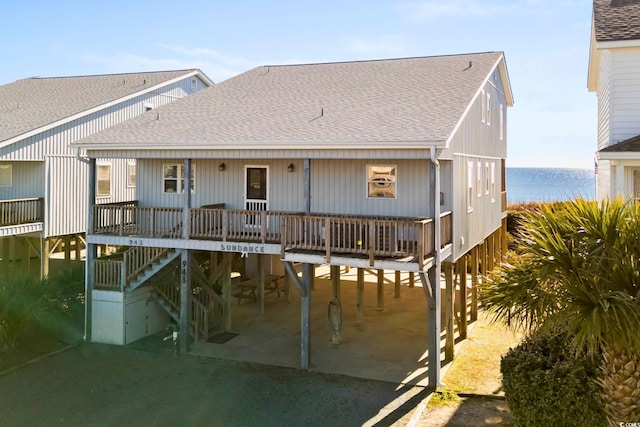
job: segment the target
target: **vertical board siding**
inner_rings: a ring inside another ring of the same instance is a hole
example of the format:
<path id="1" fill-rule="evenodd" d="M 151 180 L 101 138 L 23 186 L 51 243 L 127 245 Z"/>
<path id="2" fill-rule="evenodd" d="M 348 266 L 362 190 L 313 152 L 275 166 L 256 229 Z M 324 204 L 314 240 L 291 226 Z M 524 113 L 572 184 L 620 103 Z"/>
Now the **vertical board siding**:
<path id="1" fill-rule="evenodd" d="M 73 155 L 75 150 L 69 147 L 69 143 L 76 141 L 131 118 L 141 114 L 145 111 L 145 105 L 150 105 L 155 108 L 168 103 L 191 93 L 190 78 L 187 78 L 173 84 L 150 93 L 146 93 L 62 125 L 4 147 L 0 148 L 0 160 L 44 160 L 45 155 Z"/>
<path id="2" fill-rule="evenodd" d="M 68 156 L 48 156 L 46 160 L 47 168 L 47 194 L 45 198 L 45 237 L 65 235 L 84 232 L 86 228 L 87 210 L 87 177 L 88 165 L 74 157 Z"/>
<path id="3" fill-rule="evenodd" d="M 36 198 L 45 197 L 44 181 L 45 173 L 45 162 L 2 162 L 12 164 L 12 187 L 0 187 L 0 200 L 4 200 L 30 198 Z"/>
<path id="4" fill-rule="evenodd" d="M 503 86 L 497 71 L 484 87 L 485 95 L 490 94 L 491 112 L 491 123 L 482 122 L 482 93 L 475 99 L 469 111 L 451 141 L 448 153 L 453 159 L 451 171 L 442 170 L 442 189 L 451 187 L 453 219 L 453 256 L 455 260 L 466 253 L 500 226 L 502 215 L 501 192 L 502 184 L 501 159 L 506 157 L 507 143 L 507 109 L 504 94 L 497 89 Z M 485 192 L 486 169 L 484 163 L 494 163 L 496 192 L 494 201 Z M 468 173 L 467 161 L 473 161 L 473 212 L 467 212 Z M 500 103 L 503 107 L 505 133 L 500 141 L 500 122 L 499 117 Z M 477 163 L 481 162 L 481 197 L 477 196 Z M 447 193 L 444 194 L 446 204 Z"/>
<path id="5" fill-rule="evenodd" d="M 87 208 L 87 165 L 76 157 L 75 149 L 70 149 L 69 144 L 145 112 L 145 106 L 159 107 L 191 93 L 191 76 L 164 87 L 141 95 L 9 145 L 0 149 L 0 161 L 25 160 L 29 161 L 13 161 L 13 185 L 9 188 L 0 188 L 0 199 L 45 197 L 45 236 L 57 236 L 84 232 L 86 228 Z M 98 203 L 110 203 L 136 199 L 136 188 L 127 186 L 128 172 L 126 159 L 105 158 L 100 160 L 111 163 L 111 196 L 98 198 Z M 207 86 L 198 78 L 196 92 Z"/>
<path id="6" fill-rule="evenodd" d="M 269 209 L 273 211 L 289 211 L 298 212 L 304 210 L 303 187 L 303 165 L 301 160 L 265 160 L 249 159 L 245 160 L 223 159 L 211 159 L 205 160 L 199 159 L 192 162 L 195 167 L 195 189 L 192 195 L 192 207 L 198 207 L 211 204 L 224 203 L 227 209 L 245 209 L 244 202 L 245 191 L 244 186 L 245 165 L 260 166 L 268 166 L 269 204 Z M 137 197 L 140 206 L 177 207 L 183 207 L 183 194 L 163 194 L 163 164 L 182 164 L 183 159 L 137 159 L 138 184 Z M 295 171 L 291 173 L 286 170 L 290 163 L 294 164 Z M 225 171 L 219 171 L 219 165 L 225 162 Z"/>
<path id="7" fill-rule="evenodd" d="M 326 160 L 313 159 L 311 163 L 311 184 L 312 212 L 317 213 L 332 213 L 362 215 L 428 217 L 431 207 L 429 199 L 429 160 L 372 161 Z M 304 173 L 302 160 L 258 160 L 254 159 L 238 160 L 231 159 L 199 160 L 193 162 L 196 169 L 196 187 L 191 199 L 193 207 L 224 202 L 227 209 L 244 209 L 244 169 L 245 165 L 260 166 L 269 166 L 269 209 L 274 211 L 304 212 L 304 198 L 303 187 Z M 165 163 L 182 163 L 182 159 L 139 159 L 137 163 L 138 173 L 138 191 L 137 196 L 140 206 L 181 207 L 184 199 L 181 194 L 163 194 L 162 168 Z M 372 163 L 397 164 L 397 199 L 367 199 L 366 165 Z M 294 172 L 287 172 L 288 164 L 294 164 Z M 219 171 L 219 164 L 225 162 L 225 172 Z"/>

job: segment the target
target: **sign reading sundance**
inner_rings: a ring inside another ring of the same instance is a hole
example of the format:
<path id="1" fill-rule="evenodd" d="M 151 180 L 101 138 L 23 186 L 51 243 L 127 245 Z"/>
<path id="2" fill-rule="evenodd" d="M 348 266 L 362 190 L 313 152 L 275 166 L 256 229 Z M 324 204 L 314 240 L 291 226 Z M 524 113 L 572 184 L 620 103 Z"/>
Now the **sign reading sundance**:
<path id="1" fill-rule="evenodd" d="M 265 246 L 260 244 L 251 244 L 229 243 L 224 243 L 220 245 L 220 251 L 231 252 L 240 252 L 244 254 L 251 253 L 265 253 Z"/>

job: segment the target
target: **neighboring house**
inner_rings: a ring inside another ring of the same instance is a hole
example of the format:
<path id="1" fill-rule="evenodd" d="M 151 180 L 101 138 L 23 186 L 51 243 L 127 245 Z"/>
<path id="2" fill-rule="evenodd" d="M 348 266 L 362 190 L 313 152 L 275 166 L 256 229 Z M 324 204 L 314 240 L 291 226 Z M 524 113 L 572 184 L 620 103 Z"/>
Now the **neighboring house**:
<path id="1" fill-rule="evenodd" d="M 89 221 L 87 267 L 87 294 L 91 302 L 87 333 L 94 341 L 123 344 L 164 328 L 161 306 L 180 324 L 182 351 L 187 351 L 187 332 L 206 342 L 214 318 L 218 319 L 217 328 L 230 329 L 231 297 L 249 286 L 255 287 L 260 308 L 269 280 L 285 275 L 301 294 L 302 349 L 301 366 L 309 368 L 309 297 L 314 265 L 331 264 L 334 279 L 340 267 L 411 272 L 425 285 L 425 313 L 429 306 L 429 346 L 440 348 L 440 277 L 442 264 L 451 293 L 453 266 L 458 260 L 475 258 L 469 270 L 489 269 L 505 247 L 506 192 L 504 178 L 507 147 L 506 108 L 514 103 L 503 52 L 352 62 L 258 67 L 203 91 L 73 144 L 85 151 L 94 172 L 104 158 L 136 158 L 138 193 L 128 204 L 92 204 Z M 96 258 L 95 246 L 104 244 L 129 247 L 120 260 Z M 240 253 L 246 257 L 246 274 L 239 283 L 231 281 L 231 255 Z M 433 386 L 438 379 L 440 351 L 430 351 L 429 380 Z M 152 278 L 172 265 L 180 270 L 179 283 Z M 447 312 L 447 340 L 453 352 L 453 312 Z M 210 259 L 208 272 L 193 261 L 196 251 L 200 259 Z M 466 266 L 457 272 L 466 277 Z"/>
<path id="2" fill-rule="evenodd" d="M 212 85 L 211 81 L 199 70 L 170 71 L 53 78 L 28 78 L 0 86 L 0 257 L 4 263 L 23 261 L 19 265 L 27 268 L 33 255 L 40 258 L 42 276 L 47 276 L 49 256 L 55 251 L 64 251 L 68 260 L 74 251 L 77 260 L 84 242 L 87 213 L 87 164 L 80 159 L 78 149 L 68 146 L 73 142 L 101 131 L 109 127 Z M 135 160 L 103 158 L 95 171 L 97 175 L 96 202 L 111 203 L 135 198 L 136 174 Z"/>
<path id="3" fill-rule="evenodd" d="M 593 17 L 588 74 L 588 91 L 596 92 L 598 100 L 598 126 L 596 160 L 598 169 L 596 197 L 600 200 L 607 197 L 623 196 L 627 198 L 640 199 L 640 0 L 595 0 L 593 4 Z"/>

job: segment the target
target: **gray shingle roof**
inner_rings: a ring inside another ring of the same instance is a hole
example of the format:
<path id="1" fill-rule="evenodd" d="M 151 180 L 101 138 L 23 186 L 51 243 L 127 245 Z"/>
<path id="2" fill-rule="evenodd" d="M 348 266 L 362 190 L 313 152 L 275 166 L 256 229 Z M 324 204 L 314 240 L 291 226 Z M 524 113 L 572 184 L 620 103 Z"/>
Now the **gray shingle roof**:
<path id="1" fill-rule="evenodd" d="M 7 140 L 113 101 L 148 89 L 158 84 L 192 73 L 197 70 L 179 70 L 175 71 L 152 72 L 51 78 L 28 78 L 0 86 L 0 142 Z"/>
<path id="2" fill-rule="evenodd" d="M 140 116 L 79 142 L 82 147 L 101 143 L 145 145 L 155 147 L 162 144 L 199 144 L 263 142 L 267 143 L 346 142 L 443 141 L 447 139 L 482 84 L 503 56 L 500 51 L 473 54 L 352 62 L 258 67 L 200 92 Z"/>
<path id="3" fill-rule="evenodd" d="M 593 15 L 596 41 L 615 41 L 640 39 L 640 0 L 594 0 L 593 5 Z"/>
<path id="4" fill-rule="evenodd" d="M 626 140 L 621 141 L 615 144 L 600 150 L 600 152 L 640 152 L 640 135 L 633 137 Z"/>

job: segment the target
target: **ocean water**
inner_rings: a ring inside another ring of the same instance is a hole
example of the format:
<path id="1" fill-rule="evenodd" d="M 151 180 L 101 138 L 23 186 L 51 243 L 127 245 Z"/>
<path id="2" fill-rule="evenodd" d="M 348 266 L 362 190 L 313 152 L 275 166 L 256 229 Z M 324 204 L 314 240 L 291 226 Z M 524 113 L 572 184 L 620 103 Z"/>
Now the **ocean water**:
<path id="1" fill-rule="evenodd" d="M 595 175 L 593 170 L 585 169 L 539 168 L 506 168 L 507 204 L 540 201 L 544 202 L 551 201 L 562 201 L 572 199 L 580 196 L 586 199 L 595 199 Z"/>

